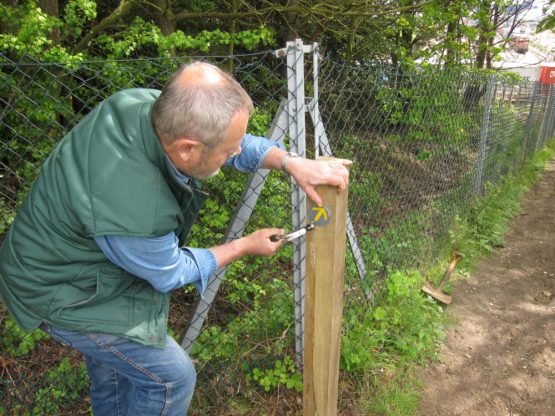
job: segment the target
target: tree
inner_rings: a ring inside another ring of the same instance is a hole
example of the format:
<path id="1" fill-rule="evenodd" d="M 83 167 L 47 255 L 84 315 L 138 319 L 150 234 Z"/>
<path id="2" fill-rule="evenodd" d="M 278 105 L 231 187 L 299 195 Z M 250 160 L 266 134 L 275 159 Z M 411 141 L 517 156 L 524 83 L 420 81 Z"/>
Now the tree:
<path id="1" fill-rule="evenodd" d="M 549 0 L 549 5 L 545 7 L 544 12 L 546 15 L 539 23 L 537 27 L 537 33 L 546 30 L 550 30 L 555 31 L 555 0 Z"/>
<path id="2" fill-rule="evenodd" d="M 222 24 L 224 20 L 213 22 L 203 20 L 201 12 L 194 25 L 182 25 L 185 9 L 195 13 L 196 1 L 191 0 L 189 9 L 182 7 L 188 3 L 175 0 L 125 0 L 102 2 L 91 0 L 69 0 L 64 3 L 54 0 L 28 0 L 19 5 L 3 5 L 5 12 L 0 17 L 0 51 L 14 57 L 27 53 L 43 60 L 68 60 L 70 56 L 118 58 L 136 56 L 164 56 L 185 52 L 193 54 L 235 45 L 250 50 L 256 47 L 273 42 L 274 36 L 272 31 L 256 20 L 248 24 L 246 30 L 238 30 L 236 25 Z M 205 0 L 201 5 L 211 7 L 216 3 Z M 187 27 L 199 28 L 187 32 Z M 210 30 L 211 23 L 215 28 Z"/>
<path id="3" fill-rule="evenodd" d="M 492 62 L 507 45 L 510 37 L 516 27 L 518 27 L 524 18 L 525 12 L 531 5 L 528 0 L 521 0 L 517 1 L 509 0 L 482 0 L 478 5 L 477 11 L 475 15 L 477 22 L 477 33 L 475 67 L 492 69 Z M 496 35 L 502 30 L 503 35 L 500 40 L 495 41 Z"/>
<path id="4" fill-rule="evenodd" d="M 41 59 L 62 60 L 72 57 L 93 57 L 118 58 L 207 53 L 231 55 L 254 50 L 263 46 L 282 47 L 286 41 L 299 37 L 307 43 L 318 41 L 325 53 L 346 61 L 364 61 L 393 63 L 429 62 L 449 66 L 462 64 L 491 69 L 493 61 L 508 44 L 509 36 L 522 19 L 528 0 L 365 0 L 283 0 L 279 1 L 257 0 L 110 0 L 99 2 L 92 0 L 27 0 L 12 6 L 5 6 L 7 13 L 0 17 L 0 49 L 10 57 L 29 53 Z"/>

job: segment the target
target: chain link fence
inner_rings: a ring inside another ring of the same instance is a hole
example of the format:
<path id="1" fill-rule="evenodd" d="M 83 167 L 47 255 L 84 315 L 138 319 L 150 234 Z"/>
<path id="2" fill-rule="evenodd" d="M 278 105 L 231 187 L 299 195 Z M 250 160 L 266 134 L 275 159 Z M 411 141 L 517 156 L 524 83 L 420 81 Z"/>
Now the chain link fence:
<path id="1" fill-rule="evenodd" d="M 331 155 L 353 160 L 350 189 L 345 307 L 372 305 L 390 269 L 425 267 L 439 258 L 456 217 L 467 215 L 474 199 L 485 191 L 487 186 L 518 170 L 525 160 L 555 135 L 555 88 L 512 76 L 478 74 L 460 69 L 448 70 L 430 67 L 404 68 L 360 63 L 349 65 L 320 57 L 316 46 L 292 42 L 284 50 L 229 57 L 191 57 L 62 63 L 40 63 L 27 56 L 16 61 L 0 55 L 0 235 L 5 233 L 15 212 L 45 158 L 60 139 L 101 100 L 123 88 L 142 87 L 159 89 L 180 65 L 193 59 L 208 60 L 233 73 L 253 98 L 256 108 L 248 131 L 280 142 L 308 157 Z M 281 371 L 292 375 L 302 363 L 304 240 L 297 240 L 273 258 L 244 258 L 217 272 L 202 300 L 189 288 L 173 292 L 170 328 L 195 361 L 200 380 L 195 399 L 206 414 L 214 414 L 228 396 L 239 395 L 254 386 L 261 391 L 277 382 L 268 376 L 279 360 Z M 36 333 L 22 335 L 3 309 L 0 313 L 1 346 L 0 414 L 76 414 L 87 411 L 88 403 L 72 400 L 86 395 L 86 380 L 79 356 Z M 306 197 L 283 173 L 261 170 L 249 176 L 229 171 L 205 182 L 205 189 L 211 196 L 191 234 L 190 246 L 208 247 L 270 225 L 293 229 L 306 223 Z M 69 368 L 60 366 L 67 354 L 72 359 Z"/>

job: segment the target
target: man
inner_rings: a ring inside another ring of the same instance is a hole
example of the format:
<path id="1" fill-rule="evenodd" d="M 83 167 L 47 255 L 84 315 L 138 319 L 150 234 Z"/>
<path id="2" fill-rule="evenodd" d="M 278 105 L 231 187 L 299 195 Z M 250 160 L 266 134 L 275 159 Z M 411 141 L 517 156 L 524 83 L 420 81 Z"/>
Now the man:
<path id="1" fill-rule="evenodd" d="M 281 247 L 282 241 L 272 242 L 269 237 L 284 231 L 276 228 L 262 229 L 244 237 L 207 249 L 184 247 L 190 229 L 205 197 L 198 189 L 201 180 L 217 173 L 224 163 L 249 173 L 260 167 L 287 170 L 315 203 L 323 203 L 313 187 L 326 183 L 344 190 L 348 184 L 347 160 L 316 162 L 289 154 L 273 142 L 246 134 L 248 119 L 253 107 L 250 97 L 231 76 L 211 64 L 196 62 L 179 69 L 162 92 L 145 89 L 124 90 L 105 100 L 81 121 L 60 143 L 45 162 L 18 214 L 0 250 L 0 294 L 10 313 L 23 329 L 32 330 L 40 326 L 55 339 L 84 353 L 91 382 L 91 397 L 94 415 L 182 415 L 186 413 L 194 390 L 196 375 L 190 358 L 167 333 L 170 290 L 192 283 L 203 292 L 211 275 L 218 269 L 245 255 L 271 256 Z"/>

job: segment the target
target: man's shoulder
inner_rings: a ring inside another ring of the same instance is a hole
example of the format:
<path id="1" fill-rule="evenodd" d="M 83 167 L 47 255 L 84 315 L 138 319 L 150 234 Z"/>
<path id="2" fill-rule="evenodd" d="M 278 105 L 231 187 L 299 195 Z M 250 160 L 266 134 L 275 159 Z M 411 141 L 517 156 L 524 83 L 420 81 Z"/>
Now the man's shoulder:
<path id="1" fill-rule="evenodd" d="M 120 90 L 109 97 L 103 102 L 113 105 L 125 105 L 147 103 L 151 103 L 157 99 L 161 92 L 162 91 L 154 89 L 146 88 L 131 88 Z"/>

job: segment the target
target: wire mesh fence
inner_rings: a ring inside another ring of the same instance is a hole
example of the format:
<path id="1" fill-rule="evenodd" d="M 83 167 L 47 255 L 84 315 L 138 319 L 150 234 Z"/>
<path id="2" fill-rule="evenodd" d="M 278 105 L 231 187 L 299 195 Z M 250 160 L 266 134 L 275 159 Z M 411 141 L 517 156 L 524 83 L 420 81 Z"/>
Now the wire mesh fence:
<path id="1" fill-rule="evenodd" d="M 353 160 L 350 189 L 346 291 L 346 309 L 356 305 L 371 306 L 390 269 L 423 267 L 436 261 L 446 243 L 455 217 L 467 215 L 473 200 L 491 184 L 516 170 L 555 133 L 555 88 L 509 76 L 482 75 L 460 69 L 410 68 L 364 64 L 349 65 L 320 57 L 316 48 L 293 43 L 279 53 L 272 51 L 232 57 L 195 57 L 62 63 L 40 63 L 27 56 L 15 62 L 0 56 L 0 235 L 5 233 L 15 212 L 45 158 L 60 139 L 100 101 L 122 88 L 160 88 L 180 65 L 195 58 L 210 61 L 232 72 L 253 98 L 256 107 L 248 131 L 279 141 L 306 156 L 331 155 Z M 200 380 L 196 399 L 207 414 L 226 400 L 224 396 L 241 394 L 249 387 L 265 390 L 279 382 L 269 376 L 277 361 L 281 372 L 294 382 L 295 364 L 302 365 L 302 338 L 304 255 L 303 240 L 298 240 L 271 259 L 245 258 L 230 265 L 213 278 L 203 300 L 188 288 L 174 292 L 169 327 L 194 359 Z M 306 224 L 306 198 L 283 173 L 261 170 L 249 176 L 229 171 L 205 182 L 204 187 L 211 196 L 192 231 L 188 245 L 206 248 L 265 226 L 292 228 Z M 78 356 L 72 356 L 73 367 L 60 367 L 66 353 L 37 332 L 23 335 L 2 310 L 0 321 L 1 338 L 0 414 L 24 414 L 25 409 L 40 414 L 73 414 L 89 405 L 71 402 L 70 390 L 86 396 L 86 381 Z M 52 388 L 66 393 L 53 395 Z"/>
<path id="2" fill-rule="evenodd" d="M 329 95 L 322 94 L 320 106 L 331 142 L 339 154 L 355 159 L 350 212 L 359 234 L 371 237 L 364 249 L 369 274 L 383 275 L 386 267 L 414 267 L 415 261 L 427 263 L 437 255 L 454 217 L 470 207 L 472 200 L 483 192 L 486 183 L 496 181 L 519 166 L 527 149 L 537 149 L 546 138 L 536 134 L 545 113 L 546 98 L 529 94 L 534 84 L 511 83 L 491 76 L 483 77 L 458 71 L 438 71 L 434 68 L 420 70 L 409 73 L 381 68 L 345 68 L 340 66 L 329 71 L 337 75 L 323 82 L 322 91 L 329 91 Z M 333 91 L 341 91 L 345 98 L 337 103 Z M 365 85 L 352 85 L 352 79 L 369 80 Z M 381 251 L 386 248 L 396 247 L 393 251 Z"/>

